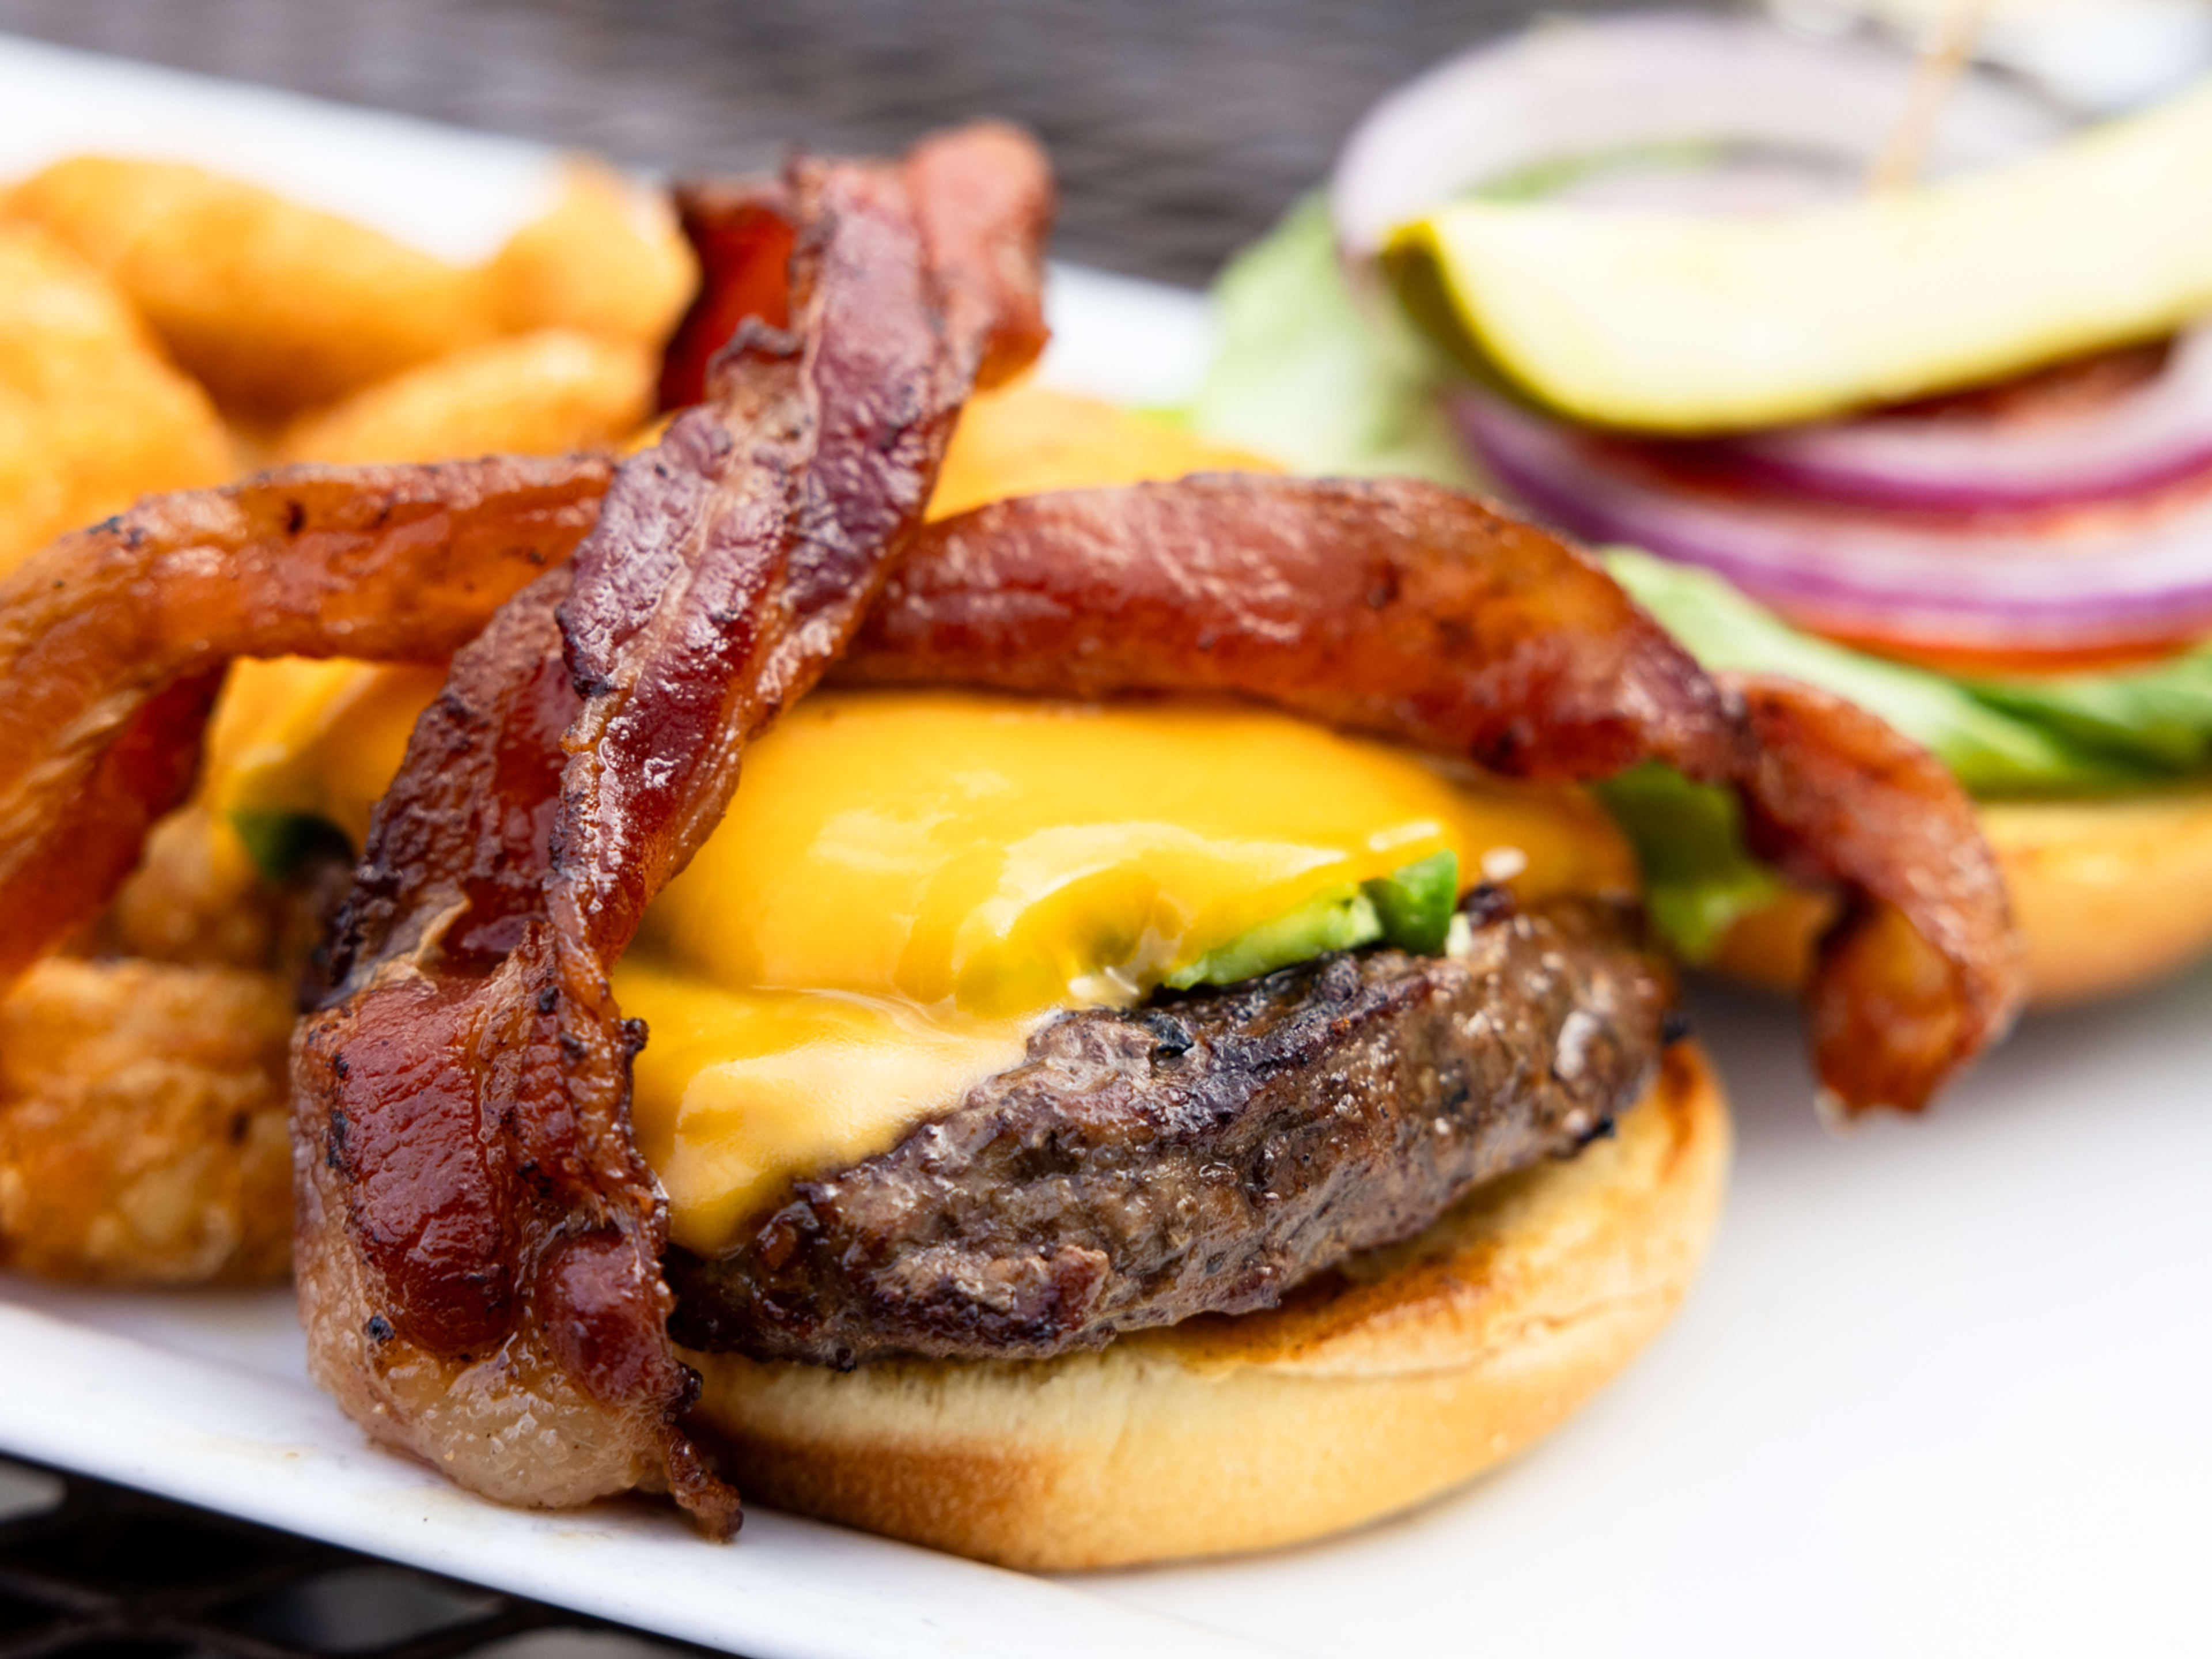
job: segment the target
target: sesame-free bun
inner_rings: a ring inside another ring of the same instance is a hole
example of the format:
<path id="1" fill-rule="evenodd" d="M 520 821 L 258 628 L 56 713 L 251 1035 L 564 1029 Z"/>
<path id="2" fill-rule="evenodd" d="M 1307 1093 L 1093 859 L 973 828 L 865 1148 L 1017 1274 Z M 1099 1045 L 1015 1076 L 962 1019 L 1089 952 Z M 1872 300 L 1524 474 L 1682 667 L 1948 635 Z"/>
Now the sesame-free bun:
<path id="1" fill-rule="evenodd" d="M 1981 823 L 2004 874 L 2026 949 L 2032 1002 L 2048 1006 L 2116 994 L 2175 971 L 2212 950 L 2212 792 L 2198 790 L 2097 800 L 1983 803 Z M 1713 965 L 1737 977 L 1781 988 L 1802 983 L 1814 943 L 1835 913 L 1832 898 L 1795 890 L 1739 921 L 1723 941 Z"/>
<path id="2" fill-rule="evenodd" d="M 1547 1432 L 1623 1366 L 1676 1309 L 1703 1253 L 1722 1198 L 1730 1137 L 1725 1104 L 1707 1062 L 1692 1043 L 1670 1048 L 1660 1079 L 1607 1141 L 1483 1186 L 1413 1241 L 1355 1258 L 1263 1314 L 1202 1317 L 1053 1361 L 893 1361 L 843 1373 L 809 1364 L 687 1353 L 705 1377 L 700 1411 L 747 1498 L 993 1562 L 1038 1571 L 1098 1568 L 1263 1548 L 1318 1537 L 1413 1506 L 1496 1465 Z"/>

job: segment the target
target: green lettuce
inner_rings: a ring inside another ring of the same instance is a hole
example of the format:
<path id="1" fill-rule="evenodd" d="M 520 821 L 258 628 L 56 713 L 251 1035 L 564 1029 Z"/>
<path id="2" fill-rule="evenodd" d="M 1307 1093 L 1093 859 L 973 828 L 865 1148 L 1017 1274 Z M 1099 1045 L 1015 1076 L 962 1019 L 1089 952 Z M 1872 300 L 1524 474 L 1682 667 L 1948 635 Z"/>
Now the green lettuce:
<path id="1" fill-rule="evenodd" d="M 1647 914 L 1655 929 L 1679 958 L 1695 964 L 1709 958 L 1737 919 L 1778 897 L 1784 884 L 1776 872 L 1752 854 L 1744 842 L 1742 805 L 1731 790 L 1692 781 L 1671 769 L 1654 763 L 1637 768 L 1597 785 L 1595 793 L 1620 824 L 1638 859 Z"/>
<path id="2" fill-rule="evenodd" d="M 2136 671 L 2011 680 L 1978 679 L 1965 682 L 1973 696 L 1994 709 L 2061 736 L 2082 750 L 2107 757 L 2112 764 L 2171 776 L 2201 774 L 2212 768 L 2212 647 L 2201 649 Z"/>
<path id="3" fill-rule="evenodd" d="M 1272 232 L 1231 260 L 1212 290 L 1217 352 L 1188 414 L 1192 427 L 1207 435 L 1273 457 L 1297 471 L 1344 476 L 1397 474 L 1467 488 L 1476 476 L 1457 444 L 1437 396 L 1443 372 L 1383 296 L 1364 304 L 1346 283 L 1324 199 L 1314 193 L 1298 203 Z"/>
<path id="4" fill-rule="evenodd" d="M 1817 685 L 1867 709 L 1939 757 L 1972 793 L 1984 796 L 2092 793 L 2141 785 L 2143 768 L 2080 743 L 2051 721 L 2036 720 L 1984 699 L 1972 686 L 1936 672 L 1883 659 L 1800 632 L 1712 572 L 1663 561 L 1632 548 L 1612 548 L 1602 553 L 1607 571 L 1710 671 L 1774 673 Z"/>
<path id="5" fill-rule="evenodd" d="M 1941 758 L 1972 793 L 1983 798 L 2093 795 L 2181 781 L 2212 770 L 2212 648 L 2203 648 L 2143 669 L 2007 679 L 1962 677 L 1883 659 L 1801 633 L 1713 573 L 1662 561 L 1632 548 L 1613 548 L 1602 554 L 1608 571 L 1709 670 L 1773 672 L 1820 685 L 1876 714 Z"/>

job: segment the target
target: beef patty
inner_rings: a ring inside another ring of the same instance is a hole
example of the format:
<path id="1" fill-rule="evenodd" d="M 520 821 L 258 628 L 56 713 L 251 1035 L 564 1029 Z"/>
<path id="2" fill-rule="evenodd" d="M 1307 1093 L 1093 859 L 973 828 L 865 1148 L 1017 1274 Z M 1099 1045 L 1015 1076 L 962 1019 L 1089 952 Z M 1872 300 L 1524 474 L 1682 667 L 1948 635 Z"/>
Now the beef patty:
<path id="1" fill-rule="evenodd" d="M 1639 947 L 1627 918 L 1595 902 L 1561 902 L 1522 915 L 1496 890 L 1478 890 L 1449 954 L 1431 958 L 1386 949 L 1333 954 L 1231 988 L 1161 996 L 1139 1009 L 1069 1012 L 1035 1032 L 1022 1063 L 970 1089 L 956 1109 L 913 1130 L 889 1152 L 805 1182 L 750 1238 L 720 1260 L 671 1252 L 677 1340 L 692 1347 L 846 1367 L 886 1357 L 1040 1358 L 1103 1344 L 1119 1332 L 1270 1306 L 1296 1283 L 1355 1252 L 1411 1237 L 1476 1183 L 1602 1135 L 1655 1076 L 1674 988 L 1666 969 Z"/>

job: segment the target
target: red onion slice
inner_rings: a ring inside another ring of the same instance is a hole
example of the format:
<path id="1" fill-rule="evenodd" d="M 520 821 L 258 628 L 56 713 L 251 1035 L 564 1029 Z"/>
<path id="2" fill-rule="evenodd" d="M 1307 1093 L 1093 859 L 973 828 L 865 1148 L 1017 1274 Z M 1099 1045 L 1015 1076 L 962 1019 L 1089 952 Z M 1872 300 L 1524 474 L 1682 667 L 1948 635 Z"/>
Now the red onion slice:
<path id="1" fill-rule="evenodd" d="M 1660 556 L 1712 568 L 1806 629 L 1934 654 L 2066 657 L 2155 649 L 2212 631 L 2212 473 L 2195 483 L 2113 504 L 2038 513 L 1907 515 L 1807 500 L 1668 463 L 1663 450 L 1580 430 L 1480 390 L 1459 394 L 1453 410 L 1462 434 L 1507 489 L 1534 511 L 1586 541 L 1629 543 Z"/>
<path id="2" fill-rule="evenodd" d="M 2179 340 L 2162 368 L 2141 384 L 2086 408 L 2049 413 L 1888 411 L 1846 422 L 1787 428 L 1713 442 L 1712 459 L 1752 478 L 1820 499 L 1898 508 L 1970 511 L 2035 507 L 2140 496 L 2212 470 L 2212 329 L 2198 329 Z"/>
<path id="3" fill-rule="evenodd" d="M 1562 192 L 1584 201 L 1736 210 L 1799 204 L 1812 196 L 1850 193 L 1905 106 L 1910 58 L 1870 41 L 1808 40 L 1751 17 L 1685 11 L 1555 21 L 1449 60 L 1386 97 L 1368 113 L 1346 143 L 1330 183 L 1332 210 L 1348 258 L 1370 258 L 1390 230 L 1463 191 L 1559 164 L 1634 156 L 1686 144 L 1717 147 L 1709 166 L 1650 165 L 1592 173 Z M 1935 173 L 1989 164 L 2048 145 L 2069 125 L 2056 109 L 2014 85 L 1977 71 L 1951 94 L 1931 142 L 1928 165 Z"/>

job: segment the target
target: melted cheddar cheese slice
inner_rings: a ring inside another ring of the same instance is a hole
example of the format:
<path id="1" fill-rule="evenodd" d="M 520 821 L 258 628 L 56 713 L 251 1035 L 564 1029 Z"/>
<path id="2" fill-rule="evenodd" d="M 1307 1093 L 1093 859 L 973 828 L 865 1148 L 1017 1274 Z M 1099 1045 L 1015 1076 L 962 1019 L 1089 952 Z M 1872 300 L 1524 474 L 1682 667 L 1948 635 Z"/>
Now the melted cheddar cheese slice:
<path id="1" fill-rule="evenodd" d="M 1526 896 L 1631 886 L 1633 869 L 1608 820 L 1582 799 L 1451 779 L 1413 757 L 1272 713 L 1213 704 L 1097 708 L 959 693 L 837 692 L 809 697 L 754 747 L 728 815 L 686 871 L 660 896 L 614 981 L 619 1003 L 653 1032 L 637 1062 L 634 1112 L 641 1147 L 668 1188 L 677 1241 L 705 1254 L 720 1249 L 796 1175 L 830 1169 L 889 1148 L 921 1119 L 1019 1058 L 1025 1034 L 1058 1009 L 1133 1004 L 1167 978 L 1261 925 L 1441 851 L 1455 852 L 1463 870 L 1499 872 Z"/>

